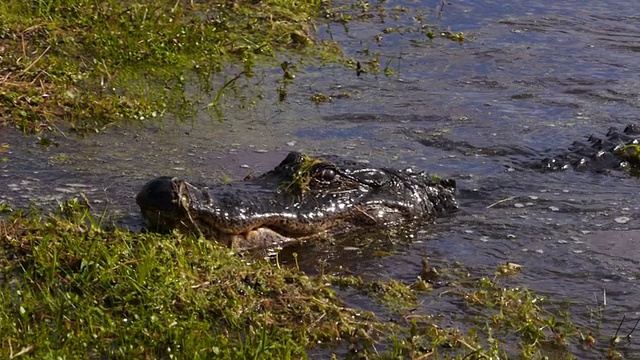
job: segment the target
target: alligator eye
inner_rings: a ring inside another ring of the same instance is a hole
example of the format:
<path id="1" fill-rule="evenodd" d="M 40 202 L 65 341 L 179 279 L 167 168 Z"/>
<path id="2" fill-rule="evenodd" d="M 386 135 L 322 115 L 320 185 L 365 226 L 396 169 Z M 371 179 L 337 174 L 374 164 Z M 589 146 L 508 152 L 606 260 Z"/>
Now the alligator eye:
<path id="1" fill-rule="evenodd" d="M 335 169 L 331 168 L 325 168 L 320 170 L 316 177 L 320 180 L 327 181 L 331 181 L 336 177 L 336 173 Z"/>

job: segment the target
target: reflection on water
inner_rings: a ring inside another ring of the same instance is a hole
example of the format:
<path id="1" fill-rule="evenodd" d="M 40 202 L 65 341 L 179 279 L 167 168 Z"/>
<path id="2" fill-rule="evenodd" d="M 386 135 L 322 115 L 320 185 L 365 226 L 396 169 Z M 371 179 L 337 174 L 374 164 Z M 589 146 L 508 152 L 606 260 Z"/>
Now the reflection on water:
<path id="1" fill-rule="evenodd" d="M 239 178 L 271 169 L 289 150 L 301 150 L 316 154 L 329 153 L 370 160 L 380 165 L 409 166 L 459 178 L 462 212 L 418 233 L 412 241 L 396 246 L 394 256 L 373 256 L 371 248 L 346 245 L 296 247 L 299 264 L 310 271 L 324 266 L 372 276 L 388 276 L 409 281 L 414 280 L 424 256 L 440 267 L 458 261 L 479 274 L 494 270 L 497 264 L 508 261 L 521 264 L 525 268 L 518 280 L 534 289 L 573 302 L 582 325 L 589 325 L 588 309 L 596 307 L 604 292 L 608 295 L 601 333 L 612 336 L 623 314 L 637 319 L 639 293 L 638 282 L 640 257 L 639 180 L 618 172 L 603 174 L 571 171 L 542 173 L 523 165 L 550 151 L 566 151 L 572 143 L 594 133 L 603 135 L 610 126 L 622 128 L 640 116 L 640 9 L 634 1 L 483 1 L 461 0 L 446 5 L 439 19 L 433 11 L 441 1 L 401 2 L 410 8 L 422 9 L 437 26 L 467 33 L 464 45 L 440 38 L 431 41 L 422 33 L 382 33 L 389 26 L 412 26 L 408 19 L 348 23 L 349 33 L 334 25 L 329 28 L 332 38 L 341 42 L 356 60 L 363 49 L 380 54 L 380 62 L 397 70 L 397 76 L 367 74 L 357 77 L 354 72 L 336 67 L 310 68 L 288 87 L 286 101 L 279 102 L 275 86 L 262 89 L 263 99 L 256 106 L 238 110 L 230 99 L 227 122 L 221 124 L 204 113 L 190 124 L 115 128 L 87 139 L 60 138 L 61 147 L 39 148 L 33 138 L 24 139 L 5 130 L 10 147 L 7 162 L 0 165 L 0 197 L 21 205 L 33 200 L 44 201 L 83 192 L 123 213 L 123 222 L 134 229 L 140 222 L 132 198 L 143 181 L 158 175 L 174 175 L 202 181 L 217 181 L 225 177 Z M 308 98 L 317 92 L 350 94 L 316 107 Z M 275 84 L 280 75 L 269 70 L 261 78 L 262 84 Z M 451 311 L 451 304 L 431 304 L 436 310 Z M 630 355 L 640 350 L 640 343 L 627 346 Z M 327 36 L 326 27 L 320 27 L 320 36 Z M 252 79 L 243 86 L 250 91 Z M 372 38 L 382 34 L 379 44 Z"/>

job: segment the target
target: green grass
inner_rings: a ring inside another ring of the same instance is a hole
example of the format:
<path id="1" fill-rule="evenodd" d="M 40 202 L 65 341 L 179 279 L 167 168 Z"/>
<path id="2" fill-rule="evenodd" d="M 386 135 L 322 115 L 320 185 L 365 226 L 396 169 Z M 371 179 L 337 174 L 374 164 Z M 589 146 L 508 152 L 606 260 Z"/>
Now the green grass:
<path id="1" fill-rule="evenodd" d="M 501 267 L 493 277 L 471 278 L 461 265 L 447 269 L 432 269 L 426 264 L 414 283 L 405 283 L 395 280 L 364 280 L 360 277 L 324 274 L 309 276 L 294 267 L 280 267 L 277 262 L 249 260 L 209 240 L 178 234 L 132 233 L 109 225 L 92 216 L 82 202 L 74 200 L 60 205 L 59 210 L 52 214 L 15 210 L 5 213 L 0 225 L 0 357 L 51 358 L 214 358 L 293 359 L 307 358 L 309 351 L 346 351 L 364 358 L 398 359 L 409 358 L 468 359 L 544 358 L 573 359 L 571 349 L 580 346 L 605 354 L 606 344 L 596 344 L 593 335 L 585 335 L 572 324 L 568 314 L 557 310 L 544 298 L 528 290 L 506 286 L 502 280 L 517 276 L 513 266 Z M 346 306 L 337 293 L 356 292 L 386 310 L 376 315 L 365 310 Z M 434 297 L 458 305 L 465 315 L 437 314 L 421 306 L 423 297 Z M 448 284 L 440 289 L 432 288 L 434 283 Z"/>
<path id="2" fill-rule="evenodd" d="M 111 124 L 125 120 L 139 120 L 159 117 L 167 112 L 185 117 L 194 111 L 193 104 L 226 88 L 212 88 L 211 78 L 229 65 L 244 69 L 242 75 L 251 78 L 256 61 L 272 61 L 277 53 L 291 51 L 321 58 L 331 57 L 340 51 L 333 45 L 312 40 L 313 19 L 319 16 L 322 4 L 320 0 L 289 1 L 281 0 L 252 1 L 248 0 L 223 1 L 155 0 L 130 1 L 58 0 L 38 0 L 34 1 L 5 1 L 0 3 L 0 115 L 5 123 L 15 123 L 23 132 L 32 133 L 70 123 L 73 130 L 80 132 L 100 131 Z M 188 94 L 185 90 L 186 84 L 199 89 Z"/>
<path id="3" fill-rule="evenodd" d="M 79 202 L 63 206 L 63 217 L 15 217 L 2 225 L 2 267 L 6 278 L 1 280 L 0 309 L 1 357 L 6 358 L 22 349 L 29 349 L 29 355 L 39 358 L 60 356 L 72 358 L 115 358 L 168 357 L 172 354 L 181 358 L 304 358 L 306 349 L 315 343 L 347 338 L 352 331 L 375 331 L 379 327 L 370 313 L 344 308 L 331 287 L 320 278 L 311 278 L 294 269 L 282 269 L 260 261 L 251 263 L 210 241 L 176 235 L 134 234 L 119 229 L 103 230 L 80 208 Z"/>
<path id="4" fill-rule="evenodd" d="M 402 6 L 392 7 L 384 2 L 372 4 L 358 0 L 333 6 L 330 1 L 316 0 L 291 1 L 287 0 L 147 0 L 131 1 L 109 0 L 35 0 L 0 2 L 0 124 L 15 126 L 25 133 L 38 133 L 44 130 L 84 134 L 101 131 L 108 127 L 124 123 L 168 118 L 191 119 L 197 112 L 208 111 L 213 118 L 223 118 L 223 95 L 228 94 L 245 106 L 254 103 L 255 99 L 245 99 L 238 89 L 243 81 L 253 77 L 257 64 L 264 68 L 282 68 L 282 77 L 271 85 L 278 90 L 280 102 L 286 98 L 288 84 L 294 81 L 299 68 L 318 63 L 340 63 L 359 75 L 366 74 L 395 76 L 394 59 L 384 55 L 384 64 L 380 64 L 383 53 L 379 45 L 386 34 L 397 32 L 418 36 L 428 29 L 431 35 L 424 38 L 444 37 L 463 43 L 465 34 L 438 30 L 437 25 L 426 22 L 423 10 L 412 11 Z M 381 32 L 363 42 L 355 53 L 357 60 L 345 56 L 340 45 L 331 41 L 318 40 L 316 24 L 333 23 L 347 31 L 349 21 L 368 21 Z M 317 104 L 332 101 L 334 97 L 319 91 L 309 101 Z M 392 22 L 398 28 L 388 28 L 387 21 Z"/>

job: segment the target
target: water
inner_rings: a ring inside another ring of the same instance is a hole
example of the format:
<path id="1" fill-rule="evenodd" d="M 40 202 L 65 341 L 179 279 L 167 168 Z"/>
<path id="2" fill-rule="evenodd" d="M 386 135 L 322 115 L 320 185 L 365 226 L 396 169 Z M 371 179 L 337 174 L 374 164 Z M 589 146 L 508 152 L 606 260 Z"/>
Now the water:
<path id="1" fill-rule="evenodd" d="M 358 77 L 354 72 L 335 66 L 305 69 L 289 87 L 286 101 L 279 102 L 275 86 L 282 75 L 278 69 L 259 71 L 258 79 L 240 80 L 238 89 L 248 95 L 259 92 L 264 98 L 251 107 L 227 96 L 225 123 L 219 123 L 211 114 L 202 113 L 190 123 L 122 126 L 88 138 L 56 137 L 59 147 L 40 148 L 35 138 L 25 138 L 2 128 L 10 152 L 0 169 L 0 197 L 22 207 L 31 201 L 48 202 L 82 193 L 117 212 L 120 224 L 137 229 L 141 220 L 132 199 L 144 181 L 158 175 L 175 175 L 198 181 L 216 181 L 227 176 L 234 178 L 271 169 L 292 149 L 317 154 L 327 153 L 368 160 L 381 165 L 410 166 L 459 179 L 461 210 L 455 217 L 446 218 L 396 248 L 393 256 L 374 256 L 380 244 L 354 248 L 349 244 L 297 247 L 299 264 L 310 272 L 325 267 L 366 275 L 413 281 L 420 270 L 421 259 L 427 256 L 436 267 L 460 262 L 478 274 L 489 273 L 506 261 L 524 265 L 517 281 L 558 301 L 572 303 L 579 325 L 596 329 L 601 322 L 599 342 L 606 343 L 624 315 L 634 320 L 640 317 L 639 302 L 640 229 L 638 179 L 616 172 L 605 174 L 572 171 L 541 173 L 527 166 L 551 154 L 557 154 L 590 134 L 604 134 L 609 127 L 637 123 L 640 112 L 640 5 L 633 1 L 482 1 L 460 0 L 446 5 L 439 16 L 439 1 L 393 2 L 408 7 L 408 13 L 423 12 L 426 19 L 419 25 L 408 16 L 348 23 L 349 32 L 335 24 L 319 26 L 319 37 L 331 37 L 345 46 L 348 54 L 363 62 L 368 59 L 361 50 L 379 54 L 381 69 L 388 63 L 398 76 L 367 74 Z M 463 45 L 443 38 L 429 39 L 418 29 L 423 25 L 466 33 Z M 318 92 L 335 95 L 332 103 L 315 105 L 308 98 Z M 589 312 L 601 303 L 605 292 L 607 304 L 601 319 L 594 322 Z M 628 359 L 640 352 L 638 341 L 621 347 Z M 383 28 L 403 27 L 401 33 L 382 33 Z M 579 358 L 598 358 L 598 354 L 585 352 Z M 625 336 L 635 321 L 622 327 Z M 448 311 L 452 304 L 442 303 L 440 310 Z M 373 38 L 382 34 L 379 44 Z"/>

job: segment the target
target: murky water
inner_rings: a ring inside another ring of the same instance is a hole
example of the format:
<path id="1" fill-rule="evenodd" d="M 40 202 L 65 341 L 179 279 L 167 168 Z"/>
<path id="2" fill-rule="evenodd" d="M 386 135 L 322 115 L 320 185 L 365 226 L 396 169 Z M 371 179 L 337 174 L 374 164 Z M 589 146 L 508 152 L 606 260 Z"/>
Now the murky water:
<path id="1" fill-rule="evenodd" d="M 261 85 L 257 91 L 254 78 L 238 84 L 242 92 L 261 91 L 265 99 L 245 109 L 236 100 L 227 99 L 226 120 L 222 124 L 205 112 L 190 123 L 120 127 L 86 139 L 56 137 L 59 147 L 40 148 L 35 138 L 24 138 L 7 129 L 0 129 L 9 145 L 8 161 L 0 164 L 0 197 L 18 205 L 67 198 L 81 192 L 121 214 L 120 222 L 135 229 L 141 224 L 133 199 L 140 185 L 156 175 L 175 175 L 199 181 L 216 181 L 226 176 L 237 178 L 271 169 L 290 149 L 368 159 L 380 165 L 411 166 L 458 179 L 462 211 L 419 234 L 415 241 L 400 245 L 393 256 L 372 256 L 375 246 L 356 249 L 342 245 L 297 248 L 299 262 L 307 269 L 342 267 L 356 273 L 411 281 L 419 274 L 421 257 L 428 257 L 436 267 L 459 261 L 480 275 L 509 260 L 525 267 L 518 280 L 536 290 L 573 304 L 580 325 L 597 330 L 603 343 L 614 333 L 623 315 L 636 320 L 640 315 L 640 193 L 640 180 L 619 172 L 604 174 L 572 171 L 541 173 L 527 165 L 561 151 L 590 134 L 604 134 L 609 127 L 637 123 L 640 109 L 640 4 L 633 1 L 484 1 L 458 0 L 436 11 L 441 1 L 397 1 L 411 11 L 425 12 L 425 22 L 454 31 L 464 31 L 467 40 L 462 45 L 446 39 L 429 40 L 423 32 L 406 30 L 419 27 L 408 17 L 349 23 L 348 30 L 334 24 L 319 27 L 319 36 L 337 39 L 356 59 L 364 48 L 380 55 L 381 68 L 389 64 L 399 75 L 361 75 L 338 67 L 310 68 L 288 87 L 288 98 L 280 103 L 275 88 L 281 73 L 270 69 L 259 74 Z M 307 99 L 317 93 L 350 95 L 316 107 Z M 589 311 L 602 302 L 604 291 L 608 302 L 602 319 L 590 322 Z M 628 359 L 640 355 L 639 341 L 621 347 Z M 382 33 L 382 29 L 400 26 L 407 31 Z M 581 358 L 598 358 L 598 353 L 578 353 Z M 634 321 L 622 326 L 625 336 Z M 373 38 L 383 34 L 379 44 Z"/>

